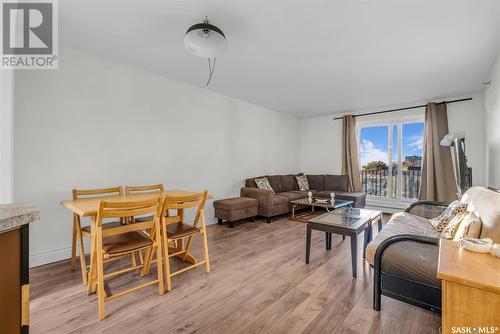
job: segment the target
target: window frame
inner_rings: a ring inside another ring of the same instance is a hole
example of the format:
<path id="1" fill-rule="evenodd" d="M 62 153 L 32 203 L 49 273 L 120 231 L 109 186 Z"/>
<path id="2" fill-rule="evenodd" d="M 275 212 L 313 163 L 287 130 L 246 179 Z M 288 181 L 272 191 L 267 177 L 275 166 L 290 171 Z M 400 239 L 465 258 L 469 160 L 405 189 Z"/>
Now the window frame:
<path id="1" fill-rule="evenodd" d="M 372 206 L 384 206 L 402 208 L 418 199 L 412 198 L 402 197 L 402 140 L 403 124 L 424 123 L 424 136 L 425 134 L 425 108 L 417 108 L 417 109 L 395 113 L 380 114 L 371 116 L 366 116 L 356 120 L 356 132 L 358 147 L 358 157 L 361 164 L 360 136 L 362 128 L 378 126 L 388 126 L 388 179 L 387 185 L 389 196 L 377 196 L 367 194 L 367 205 Z M 392 192 L 392 172 L 393 150 L 394 146 L 393 139 L 393 126 L 397 124 L 397 133 L 398 137 L 397 148 L 398 159 L 397 178 L 396 199 L 390 195 Z"/>

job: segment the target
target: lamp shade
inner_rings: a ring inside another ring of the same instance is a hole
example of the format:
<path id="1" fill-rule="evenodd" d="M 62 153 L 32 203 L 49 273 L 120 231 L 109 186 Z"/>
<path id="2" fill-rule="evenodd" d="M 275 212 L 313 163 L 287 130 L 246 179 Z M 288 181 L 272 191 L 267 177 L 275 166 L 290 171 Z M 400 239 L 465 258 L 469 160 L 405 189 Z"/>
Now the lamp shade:
<path id="1" fill-rule="evenodd" d="M 184 44 L 187 50 L 194 55 L 207 58 L 211 58 L 219 56 L 223 52 L 224 52 L 227 46 L 227 41 L 225 36 L 221 29 L 207 22 L 195 24 L 188 29 L 184 37 Z"/>

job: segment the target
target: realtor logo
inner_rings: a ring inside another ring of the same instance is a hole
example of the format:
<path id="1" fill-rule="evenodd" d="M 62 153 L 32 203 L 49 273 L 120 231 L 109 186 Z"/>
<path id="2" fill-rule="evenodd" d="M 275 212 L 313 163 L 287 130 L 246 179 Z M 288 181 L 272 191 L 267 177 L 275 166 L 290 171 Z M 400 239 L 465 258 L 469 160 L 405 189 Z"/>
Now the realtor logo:
<path id="1" fill-rule="evenodd" d="M 1 7 L 2 28 L 1 37 L 2 55 L 1 68 L 22 69 L 56 69 L 58 64 L 57 49 L 58 40 L 57 27 L 57 4 L 55 0 L 40 0 L 22 1 L 2 0 Z"/>

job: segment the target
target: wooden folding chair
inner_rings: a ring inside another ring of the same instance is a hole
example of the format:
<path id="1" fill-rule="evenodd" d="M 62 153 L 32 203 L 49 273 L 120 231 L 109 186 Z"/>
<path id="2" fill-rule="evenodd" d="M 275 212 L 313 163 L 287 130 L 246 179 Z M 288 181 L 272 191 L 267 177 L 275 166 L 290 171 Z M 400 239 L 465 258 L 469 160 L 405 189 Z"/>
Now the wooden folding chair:
<path id="1" fill-rule="evenodd" d="M 156 185 L 136 186 L 125 186 L 125 194 L 143 193 L 160 192 L 164 192 L 164 188 L 163 184 L 156 184 Z"/>
<path id="2" fill-rule="evenodd" d="M 159 296 L 164 293 L 161 240 L 159 216 L 161 209 L 161 199 L 155 200 L 118 202 L 101 202 L 94 226 L 93 235 L 95 261 L 91 265 L 91 271 L 89 287 L 96 287 L 98 298 L 99 319 L 103 320 L 105 316 L 105 302 L 116 298 L 150 285 L 158 284 Z M 130 267 L 113 272 L 104 274 L 104 262 L 114 257 L 119 257 L 146 249 L 151 255 L 156 249 L 157 259 L 157 279 L 144 283 L 114 294 L 107 295 L 104 286 L 104 279 L 137 269 L 144 269 L 144 265 L 150 266 L 149 262 L 139 265 L 132 264 Z M 103 230 L 103 220 L 108 219 L 129 217 L 147 214 L 152 214 L 153 219 L 149 221 L 131 223 Z"/>
<path id="3" fill-rule="evenodd" d="M 156 193 L 160 193 L 164 192 L 164 188 L 163 184 L 155 184 L 157 185 L 136 186 L 125 186 L 125 192 L 127 195 L 134 194 L 141 194 Z M 137 221 L 146 221 L 151 219 L 151 217 L 135 217 L 134 220 Z"/>
<path id="4" fill-rule="evenodd" d="M 84 237 L 90 238 L 91 233 L 90 230 L 90 226 L 81 227 L 81 217 L 74 213 L 73 218 L 72 252 L 71 259 L 71 269 L 73 272 L 76 268 L 76 263 L 77 259 L 76 254 L 77 241 L 78 243 L 80 264 L 83 284 L 87 284 L 87 268 L 84 249 Z M 72 196 L 74 200 L 84 198 L 97 198 L 105 196 L 122 195 L 123 193 L 121 185 L 116 187 L 96 189 L 78 190 L 80 189 L 72 189 Z M 103 228 L 116 227 L 122 224 L 123 220 L 120 221 L 107 223 Z"/>
<path id="5" fill-rule="evenodd" d="M 167 286 L 167 291 L 171 291 L 171 277 L 201 265 L 205 263 L 205 272 L 210 273 L 210 267 L 204 210 L 208 193 L 205 189 L 203 193 L 185 196 L 165 196 L 163 202 L 163 207 L 161 213 L 161 221 L 162 245 L 164 254 Z M 195 261 L 190 265 L 174 272 L 170 272 L 170 257 L 178 256 L 185 261 L 190 257 L 189 250 L 191 246 L 193 237 L 198 234 L 201 234 L 204 256 L 204 261 Z M 184 209 L 197 208 L 197 212 L 194 220 L 191 225 L 184 223 Z M 177 215 L 169 215 L 169 209 L 177 210 Z M 170 242 L 174 243 L 176 247 L 169 247 Z M 184 239 L 187 238 L 186 246 L 184 248 Z M 146 273 L 148 269 L 146 266 Z"/>
<path id="6" fill-rule="evenodd" d="M 135 194 L 161 193 L 164 192 L 164 188 L 163 184 L 154 184 L 156 185 L 136 186 L 125 186 L 125 191 L 126 195 Z M 151 220 L 153 218 L 150 216 L 148 217 L 130 217 L 126 219 L 138 222 Z M 137 252 L 139 256 L 139 260 L 142 265 L 143 262 L 143 256 L 142 251 Z M 133 261 L 135 261 L 135 256 L 136 255 L 132 254 Z"/>

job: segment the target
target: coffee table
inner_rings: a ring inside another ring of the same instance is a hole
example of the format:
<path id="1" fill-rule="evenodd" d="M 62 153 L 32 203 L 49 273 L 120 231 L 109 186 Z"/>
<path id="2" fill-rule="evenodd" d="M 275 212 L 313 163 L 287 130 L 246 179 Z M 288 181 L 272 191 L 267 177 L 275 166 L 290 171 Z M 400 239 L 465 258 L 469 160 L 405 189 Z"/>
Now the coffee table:
<path id="1" fill-rule="evenodd" d="M 325 242 L 327 250 L 331 250 L 331 234 L 333 233 L 350 237 L 351 247 L 351 254 L 352 274 L 355 279 L 357 275 L 357 236 L 364 231 L 363 257 L 364 259 L 367 245 L 371 240 L 372 236 L 372 222 L 381 222 L 382 214 L 380 211 L 354 208 L 344 208 L 327 213 L 323 214 L 317 217 L 310 219 L 307 224 L 306 245 L 306 264 L 308 264 L 310 257 L 311 235 L 313 230 L 325 231 Z"/>
<path id="2" fill-rule="evenodd" d="M 303 206 L 311 206 L 311 212 L 314 213 L 315 207 L 319 207 L 324 208 L 328 210 L 334 210 L 339 209 L 345 207 L 349 207 L 353 205 L 353 201 L 349 200 L 335 200 L 333 204 L 332 204 L 330 199 L 320 198 L 314 196 L 310 202 L 307 197 L 305 198 L 294 200 L 289 201 L 292 207 L 291 220 L 296 221 L 304 222 L 308 223 L 308 219 L 303 217 L 309 216 L 310 219 L 310 213 L 305 213 L 300 215 L 296 215 L 295 211 L 298 207 Z"/>

